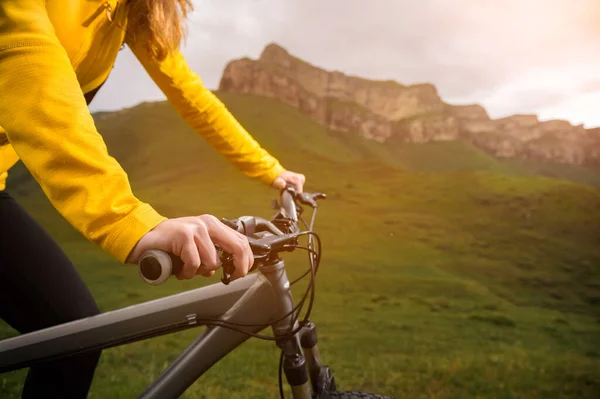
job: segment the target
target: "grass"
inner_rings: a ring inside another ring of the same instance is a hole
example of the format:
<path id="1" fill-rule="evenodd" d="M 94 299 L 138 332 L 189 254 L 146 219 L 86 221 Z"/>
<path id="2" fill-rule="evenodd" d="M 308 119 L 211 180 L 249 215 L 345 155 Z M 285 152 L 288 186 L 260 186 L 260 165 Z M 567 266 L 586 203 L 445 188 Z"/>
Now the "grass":
<path id="1" fill-rule="evenodd" d="M 324 250 L 312 320 L 317 323 L 322 359 L 334 369 L 339 388 L 416 398 L 597 398 L 600 393 L 600 246 L 600 192 L 592 186 L 532 175 L 524 168 L 504 164 L 460 142 L 428 146 L 379 145 L 353 136 L 328 132 L 292 109 L 273 101 L 250 96 L 220 94 L 222 99 L 259 142 L 279 158 L 286 167 L 307 173 L 309 191 L 320 190 L 330 195 L 319 211 L 316 230 L 322 235 Z M 135 193 L 169 217 L 208 212 L 225 218 L 248 214 L 271 216 L 268 202 L 276 193 L 242 176 L 192 133 L 165 104 L 147 104 L 98 121 L 109 148 L 130 174 Z M 21 168 L 10 176 L 20 200 L 62 245 L 79 270 L 104 312 L 215 282 L 217 278 L 170 282 L 155 288 L 142 283 L 134 267 L 120 265 L 80 237 L 55 212 Z M 200 331 L 196 329 L 104 351 L 89 398 L 135 398 Z M 186 398 L 277 398 L 277 350 L 272 343 L 251 339 L 204 375 L 187 391 Z M 17 398 L 25 371 L 0 375 L 0 397 Z M 305 266 L 302 254 L 286 256 L 290 275 L 299 275 Z M 0 337 L 16 334 L 7 325 L 0 325 Z"/>
<path id="2" fill-rule="evenodd" d="M 568 180 L 597 187 L 600 187 L 600 167 L 589 165 L 577 165 L 563 164 L 548 162 L 543 162 L 520 159 L 507 159 L 504 163 L 518 169 L 527 171 L 532 175 L 538 175 L 556 179 Z"/>

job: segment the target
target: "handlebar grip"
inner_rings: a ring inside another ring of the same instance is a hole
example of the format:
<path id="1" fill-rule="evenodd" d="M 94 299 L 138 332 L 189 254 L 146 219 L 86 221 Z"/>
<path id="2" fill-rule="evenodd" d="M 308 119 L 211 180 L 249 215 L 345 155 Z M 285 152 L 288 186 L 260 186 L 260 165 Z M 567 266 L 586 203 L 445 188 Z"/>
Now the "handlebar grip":
<path id="1" fill-rule="evenodd" d="M 163 283 L 172 275 L 179 273 L 184 264 L 181 259 L 175 255 L 159 250 L 148 250 L 142 254 L 138 262 L 140 275 L 144 281 L 155 286 Z"/>
<path id="2" fill-rule="evenodd" d="M 281 199 L 282 207 L 285 212 L 285 216 L 291 219 L 295 222 L 297 222 L 298 218 L 296 204 L 294 200 L 294 197 L 291 192 L 295 193 L 295 188 L 292 186 L 287 186 L 281 193 Z"/>
<path id="3" fill-rule="evenodd" d="M 163 283 L 172 275 L 178 274 L 181 270 L 183 266 L 183 261 L 176 255 L 159 250 L 147 250 L 141 256 L 138 262 L 140 276 L 146 282 L 152 285 L 159 285 Z M 234 261 L 232 256 L 222 252 L 218 246 L 217 250 L 221 259 L 223 270 L 222 282 L 227 285 L 231 280 L 231 276 L 235 271 Z"/>

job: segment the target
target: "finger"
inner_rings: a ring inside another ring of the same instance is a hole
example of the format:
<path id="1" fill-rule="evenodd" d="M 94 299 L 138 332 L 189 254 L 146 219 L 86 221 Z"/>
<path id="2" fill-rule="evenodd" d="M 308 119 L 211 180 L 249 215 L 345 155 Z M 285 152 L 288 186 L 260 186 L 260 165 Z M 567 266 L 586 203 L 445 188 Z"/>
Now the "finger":
<path id="1" fill-rule="evenodd" d="M 305 179 L 304 175 L 299 174 L 295 176 L 295 184 L 297 192 L 302 193 L 303 191 L 303 187 L 305 180 Z"/>
<path id="2" fill-rule="evenodd" d="M 241 235 L 242 247 L 244 251 L 244 257 L 247 261 L 247 265 L 245 268 L 241 269 L 236 268 L 236 272 L 232 274 L 232 278 L 234 279 L 245 276 L 252 267 L 254 262 L 254 255 L 250 246 L 248 242 L 248 237 L 244 235 Z M 234 256 L 234 263 L 236 262 L 236 258 Z M 240 273 L 237 272 L 239 269 Z M 243 275 L 242 273 L 243 270 Z"/>
<path id="3" fill-rule="evenodd" d="M 209 236 L 208 229 L 204 222 L 200 221 L 194 235 L 194 240 L 198 249 L 199 255 L 202 260 L 201 266 L 207 271 L 212 270 L 216 270 L 220 265 L 220 261 L 214 244 Z"/>
<path id="4" fill-rule="evenodd" d="M 281 189 L 285 188 L 286 182 L 283 178 L 279 177 L 277 177 L 272 184 L 273 187 L 277 189 Z"/>
<path id="5" fill-rule="evenodd" d="M 218 223 L 211 223 L 207 224 L 209 234 L 213 242 L 219 245 L 227 252 L 233 255 L 235 270 L 232 274 L 232 280 L 246 275 L 248 270 L 251 268 L 254 258 L 246 237 L 235 232 L 221 223 L 217 221 Z"/>
<path id="6" fill-rule="evenodd" d="M 297 192 L 301 192 L 301 186 L 300 186 L 298 178 L 294 175 L 293 175 L 286 177 L 286 184 L 292 186 L 295 190 Z"/>
<path id="7" fill-rule="evenodd" d="M 180 254 L 179 255 L 182 260 L 184 264 L 180 272 L 175 276 L 179 279 L 189 279 L 193 277 L 201 263 L 201 259 L 197 248 L 193 238 L 190 236 L 187 240 L 183 246 Z"/>
<path id="8" fill-rule="evenodd" d="M 201 275 L 205 277 L 210 277 L 214 275 L 215 274 L 215 270 L 206 270 L 202 265 L 197 269 L 196 274 L 197 275 Z"/>
<path id="9" fill-rule="evenodd" d="M 246 236 L 242 233 L 241 233 L 236 230 L 231 229 L 234 234 L 239 238 L 242 239 L 247 240 L 247 236 Z"/>
<path id="10" fill-rule="evenodd" d="M 225 228 L 225 229 L 229 231 L 229 230 L 239 238 L 239 239 L 247 242 L 248 241 L 247 236 L 241 233 L 236 230 L 232 229 L 228 226 L 223 223 L 221 223 Z M 247 248 L 247 253 L 249 257 L 253 260 L 254 259 L 254 255 L 251 248 L 248 243 Z M 232 252 L 226 251 L 230 253 Z M 219 262 L 221 261 L 219 258 Z"/>
<path id="11" fill-rule="evenodd" d="M 225 232 L 229 232 L 232 233 L 241 240 L 243 240 L 247 241 L 247 236 L 242 233 L 238 232 L 238 231 L 233 229 L 226 225 L 222 222 L 216 218 L 216 222 L 220 225 L 216 227 L 222 228 Z M 213 224 L 209 223 L 211 226 L 206 225 L 209 229 L 209 235 L 211 235 L 211 239 L 213 239 L 211 231 L 213 231 L 213 229 L 211 229 L 212 225 Z M 213 243 L 217 244 L 216 241 Z M 232 252 L 226 251 L 230 253 Z M 248 247 L 250 250 L 249 246 Z M 250 252 L 251 254 L 251 249 Z"/>
<path id="12" fill-rule="evenodd" d="M 249 271 L 251 267 L 252 268 L 254 261 L 254 254 L 248 242 L 248 237 L 241 233 L 235 232 L 241 241 L 242 241 L 245 252 L 245 254 L 247 258 L 250 262 L 247 269 Z M 247 274 L 247 270 L 244 275 L 239 276 L 242 277 L 246 274 Z"/>

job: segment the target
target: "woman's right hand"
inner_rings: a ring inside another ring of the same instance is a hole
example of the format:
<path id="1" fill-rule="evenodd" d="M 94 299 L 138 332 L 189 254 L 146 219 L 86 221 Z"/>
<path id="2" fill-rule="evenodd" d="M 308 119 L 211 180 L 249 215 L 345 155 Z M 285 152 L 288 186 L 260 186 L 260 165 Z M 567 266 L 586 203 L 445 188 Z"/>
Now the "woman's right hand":
<path id="1" fill-rule="evenodd" d="M 171 253 L 180 257 L 184 264 L 180 273 L 175 276 L 179 279 L 189 279 L 198 274 L 209 277 L 213 275 L 220 266 L 220 261 L 215 247 L 216 243 L 225 251 L 233 255 L 235 271 L 232 275 L 232 280 L 245 276 L 253 264 L 254 258 L 246 236 L 241 234 L 225 225 L 212 215 L 203 215 L 194 217 L 185 217 L 165 220 L 141 238 L 128 257 L 127 263 L 135 264 L 143 253 L 147 250 L 160 250 Z"/>

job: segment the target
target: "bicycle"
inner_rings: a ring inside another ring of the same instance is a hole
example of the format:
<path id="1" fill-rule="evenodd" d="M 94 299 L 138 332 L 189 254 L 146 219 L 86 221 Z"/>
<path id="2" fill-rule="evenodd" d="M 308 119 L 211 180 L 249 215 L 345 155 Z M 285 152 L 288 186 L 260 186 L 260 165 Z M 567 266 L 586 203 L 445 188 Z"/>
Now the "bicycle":
<path id="1" fill-rule="evenodd" d="M 316 325 L 309 320 L 315 293 L 315 278 L 321 258 L 321 239 L 313 230 L 318 206 L 317 201 L 326 197 L 323 193 L 298 193 L 289 185 L 281 191 L 280 203 L 274 202 L 276 213 L 270 220 L 255 216 L 244 216 L 233 220 L 221 219 L 227 226 L 247 236 L 255 259 L 253 266 L 246 277 L 233 281 L 229 280 L 234 267 L 232 256 L 218 248 L 222 266 L 222 282 L 192 290 L 10 338 L 0 341 L 0 373 L 16 370 L 39 363 L 91 350 L 105 349 L 200 326 L 207 326 L 206 330 L 179 355 L 138 397 L 145 399 L 178 397 L 211 367 L 221 359 L 251 337 L 275 341 L 281 351 L 278 376 L 280 397 L 284 398 L 282 370 L 291 389 L 294 399 L 394 399 L 369 393 L 337 391 L 333 370 L 322 362 L 317 342 Z M 143 253 L 138 264 L 141 278 L 149 284 L 156 285 L 164 282 L 183 265 L 177 256 L 152 249 Z M 291 283 L 288 279 L 284 261 L 279 254 L 299 249 L 306 250 L 309 256 L 310 269 Z M 301 300 L 295 306 L 291 292 L 291 285 L 310 274 L 309 284 Z M 313 211 L 309 226 L 302 217 L 303 205 L 311 207 Z M 270 326 L 274 336 L 259 335 L 260 331 Z M 308 298 L 308 306 L 304 318 L 298 319 Z M 308 237 L 308 244 L 303 246 L 299 242 L 302 237 Z M 299 222 L 307 229 L 302 232 Z"/>

